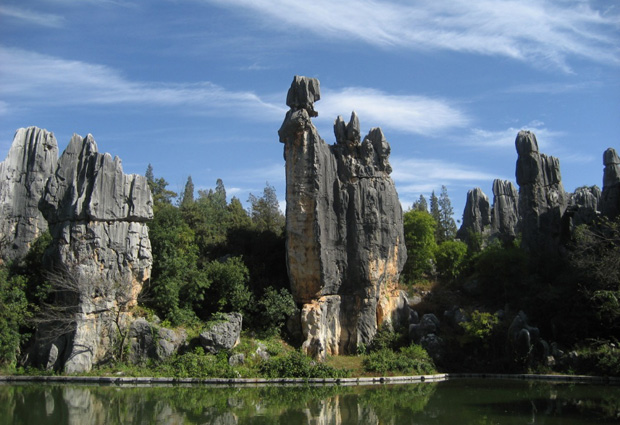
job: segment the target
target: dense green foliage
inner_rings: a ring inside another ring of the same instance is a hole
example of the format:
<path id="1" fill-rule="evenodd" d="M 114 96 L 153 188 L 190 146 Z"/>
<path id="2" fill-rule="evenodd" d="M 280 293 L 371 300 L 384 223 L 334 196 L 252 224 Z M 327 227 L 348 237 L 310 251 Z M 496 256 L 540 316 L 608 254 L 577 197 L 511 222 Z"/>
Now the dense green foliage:
<path id="1" fill-rule="evenodd" d="M 20 329 L 25 323 L 29 315 L 28 306 L 25 290 L 26 284 L 26 280 L 24 276 L 10 274 L 7 268 L 2 267 L 0 270 L 0 365 L 14 364 L 18 355 L 21 341 L 26 335 L 20 334 Z"/>
<path id="2" fill-rule="evenodd" d="M 364 356 L 363 364 L 365 369 L 370 372 L 375 372 L 380 374 L 384 374 L 392 372 L 397 372 L 405 374 L 417 375 L 437 373 L 435 367 L 427 352 L 419 345 L 413 344 L 396 351 L 388 348 L 384 348 L 370 353 Z"/>
<path id="3" fill-rule="evenodd" d="M 467 245 L 459 240 L 446 240 L 437 246 L 435 253 L 435 261 L 442 277 L 452 281 L 458 278 L 466 265 Z"/>
<path id="4" fill-rule="evenodd" d="M 349 375 L 348 371 L 331 367 L 323 363 L 318 362 L 298 351 L 292 351 L 287 355 L 271 359 L 261 363 L 260 370 L 262 375 L 269 378 L 343 378 Z"/>
<path id="5" fill-rule="evenodd" d="M 409 210 L 403 214 L 405 243 L 408 251 L 408 258 L 403 270 L 403 277 L 406 282 L 411 282 L 433 272 L 434 262 L 434 257 L 436 249 L 435 233 L 437 224 L 431 214 L 426 211 L 416 210 Z"/>

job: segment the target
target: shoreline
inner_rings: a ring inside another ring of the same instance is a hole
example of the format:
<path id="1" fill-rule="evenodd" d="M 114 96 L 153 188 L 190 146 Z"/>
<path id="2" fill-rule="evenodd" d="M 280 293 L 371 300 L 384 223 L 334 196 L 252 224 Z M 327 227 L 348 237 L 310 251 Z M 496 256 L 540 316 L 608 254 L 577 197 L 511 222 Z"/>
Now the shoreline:
<path id="1" fill-rule="evenodd" d="M 59 383 L 98 384 L 124 386 L 145 386 L 154 385 L 158 386 L 181 385 L 238 386 L 297 385 L 334 385 L 347 386 L 420 383 L 429 382 L 440 382 L 458 379 L 497 379 L 532 380 L 562 383 L 590 383 L 616 385 L 620 385 L 620 377 L 608 377 L 581 375 L 496 374 L 476 373 L 443 373 L 430 375 L 394 376 L 346 378 L 205 378 L 140 377 L 110 376 L 36 376 L 8 375 L 0 376 L 0 385 L 16 383 Z"/>

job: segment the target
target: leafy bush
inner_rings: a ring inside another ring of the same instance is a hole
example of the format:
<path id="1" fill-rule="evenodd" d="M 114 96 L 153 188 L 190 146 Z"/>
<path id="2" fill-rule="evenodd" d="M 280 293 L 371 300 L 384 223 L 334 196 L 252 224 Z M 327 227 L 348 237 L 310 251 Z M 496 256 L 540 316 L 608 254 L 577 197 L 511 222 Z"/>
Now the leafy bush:
<path id="1" fill-rule="evenodd" d="M 409 346 L 401 348 L 398 352 L 385 348 L 372 352 L 364 357 L 363 364 L 365 370 L 369 372 L 375 372 L 383 374 L 390 372 L 396 372 L 410 374 L 414 375 L 435 373 L 436 371 L 432 360 L 424 349 L 420 345 L 413 344 Z"/>
<path id="2" fill-rule="evenodd" d="M 157 371 L 162 374 L 182 378 L 206 378 L 211 377 L 234 378 L 239 376 L 233 368 L 228 362 L 228 355 L 225 351 L 216 355 L 205 354 L 202 347 L 197 347 L 194 351 L 180 355 L 174 357 L 158 367 Z"/>
<path id="3" fill-rule="evenodd" d="M 457 240 L 450 240 L 442 243 L 438 246 L 435 252 L 435 258 L 437 266 L 437 269 L 441 276 L 453 281 L 457 279 L 463 270 L 466 263 L 466 258 L 468 249 L 466 244 Z"/>
<path id="4" fill-rule="evenodd" d="M 486 312 L 482 312 L 475 310 L 471 315 L 470 321 L 464 322 L 459 325 L 464 329 L 463 343 L 476 343 L 484 341 L 489 338 L 496 327 L 499 323 L 499 319 L 497 315 Z"/>
<path id="5" fill-rule="evenodd" d="M 24 292 L 26 280 L 23 276 L 9 276 L 9 271 L 2 267 L 0 270 L 0 364 L 14 364 L 19 351 L 20 341 L 27 335 L 20 335 L 20 328 L 29 316 L 28 305 L 25 292 Z"/>
<path id="6" fill-rule="evenodd" d="M 437 224 L 433 216 L 426 211 L 415 210 L 411 210 L 403 213 L 405 244 L 409 253 L 410 253 L 403 269 L 403 278 L 407 283 L 411 283 L 415 280 L 432 273 L 433 269 L 434 253 L 436 248 L 435 235 Z"/>
<path id="7" fill-rule="evenodd" d="M 250 302 L 252 295 L 248 287 L 249 277 L 249 271 L 240 257 L 231 257 L 223 261 L 214 261 L 210 263 L 205 267 L 205 271 L 207 278 L 210 282 L 209 298 L 211 305 L 211 311 L 228 312 L 244 312 L 247 308 Z"/>
<path id="8" fill-rule="evenodd" d="M 278 291 L 272 287 L 268 287 L 261 298 L 257 302 L 258 311 L 259 327 L 264 331 L 270 332 L 274 334 L 279 332 L 289 316 L 295 312 L 296 305 L 291 293 L 287 289 L 283 288 Z"/>
<path id="9" fill-rule="evenodd" d="M 262 363 L 259 368 L 261 374 L 266 377 L 271 378 L 340 378 L 349 376 L 349 371 L 341 369 L 337 369 L 313 360 L 309 357 L 298 351 L 294 351 L 283 357 L 274 358 Z"/>

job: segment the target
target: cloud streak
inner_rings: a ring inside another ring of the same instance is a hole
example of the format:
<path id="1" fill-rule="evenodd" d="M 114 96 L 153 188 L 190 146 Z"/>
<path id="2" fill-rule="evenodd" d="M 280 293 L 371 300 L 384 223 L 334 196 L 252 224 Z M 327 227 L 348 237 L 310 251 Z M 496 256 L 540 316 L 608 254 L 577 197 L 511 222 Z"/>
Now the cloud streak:
<path id="1" fill-rule="evenodd" d="M 106 66 L 78 61 L 67 60 L 24 50 L 0 47 L 0 61 L 3 65 L 0 69 L 0 93 L 8 104 L 13 99 L 19 99 L 19 104 L 88 105 L 140 105 L 179 108 L 185 106 L 191 113 L 202 114 L 218 114 L 229 113 L 233 110 L 261 118 L 280 119 L 285 112 L 284 108 L 266 102 L 253 92 L 243 91 L 230 91 L 210 82 L 192 83 L 150 83 L 130 80 L 114 69 Z"/>
<path id="2" fill-rule="evenodd" d="M 60 28 L 64 26 L 65 22 L 65 18 L 59 15 L 39 12 L 35 12 L 29 9 L 25 9 L 17 7 L 4 5 L 0 7 L 0 14 L 8 18 L 15 19 L 26 22 L 26 23 L 49 28 Z"/>
<path id="3" fill-rule="evenodd" d="M 341 114 L 347 120 L 351 111 L 355 110 L 364 124 L 369 122 L 371 126 L 379 126 L 411 134 L 434 135 L 438 132 L 446 129 L 465 126 L 469 123 L 469 119 L 465 113 L 450 104 L 445 100 L 413 95 L 391 95 L 381 91 L 370 88 L 351 87 L 336 91 L 324 90 L 323 99 L 317 108 L 322 116 L 326 116 L 332 119 Z"/>
<path id="4" fill-rule="evenodd" d="M 620 64 L 619 49 L 617 41 L 618 16 L 593 9 L 588 1 L 532 0 L 454 0 L 446 3 L 433 0 L 421 0 L 411 4 L 395 1 L 359 0 L 344 0 L 337 2 L 322 0 L 307 2 L 292 0 L 202 0 L 235 10 L 244 10 L 251 13 L 265 27 L 283 30 L 297 29 L 305 35 L 309 32 L 331 40 L 358 40 L 368 44 L 385 48 L 404 48 L 412 50 L 425 50 L 436 49 L 506 57 L 540 66 L 554 66 L 569 72 L 568 58 L 583 58 L 593 61 Z"/>

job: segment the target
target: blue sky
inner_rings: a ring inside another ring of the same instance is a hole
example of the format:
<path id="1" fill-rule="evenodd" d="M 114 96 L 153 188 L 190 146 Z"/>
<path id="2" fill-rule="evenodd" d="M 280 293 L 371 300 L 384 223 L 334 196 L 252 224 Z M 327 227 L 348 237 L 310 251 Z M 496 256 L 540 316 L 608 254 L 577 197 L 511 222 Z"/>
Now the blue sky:
<path id="1" fill-rule="evenodd" d="M 490 198 L 493 178 L 515 179 L 515 137 L 520 128 L 536 132 L 541 152 L 559 157 L 564 185 L 569 192 L 582 185 L 602 185 L 602 152 L 609 147 L 620 148 L 620 1 L 583 0 L 391 0 L 387 1 L 203 0 L 1 0 L 0 5 L 0 157 L 5 158 L 16 129 L 36 124 L 55 133 L 62 151 L 73 133 L 94 135 L 100 150 L 121 157 L 125 172 L 143 174 L 150 162 L 157 177 L 164 177 L 172 190 L 181 191 L 190 174 L 197 189 L 210 189 L 221 177 L 229 194 L 246 202 L 249 193 L 261 194 L 266 181 L 275 186 L 280 200 L 284 201 L 284 162 L 277 132 L 286 111 L 285 96 L 294 74 L 319 78 L 322 98 L 315 106 L 320 115 L 314 121 L 325 141 L 334 144 L 332 124 L 338 114 L 348 119 L 353 109 L 359 114 L 363 134 L 373 127 L 381 127 L 392 148 L 393 175 L 404 209 L 420 196 L 447 185 L 457 219 L 461 217 L 467 190 L 479 185 Z"/>

